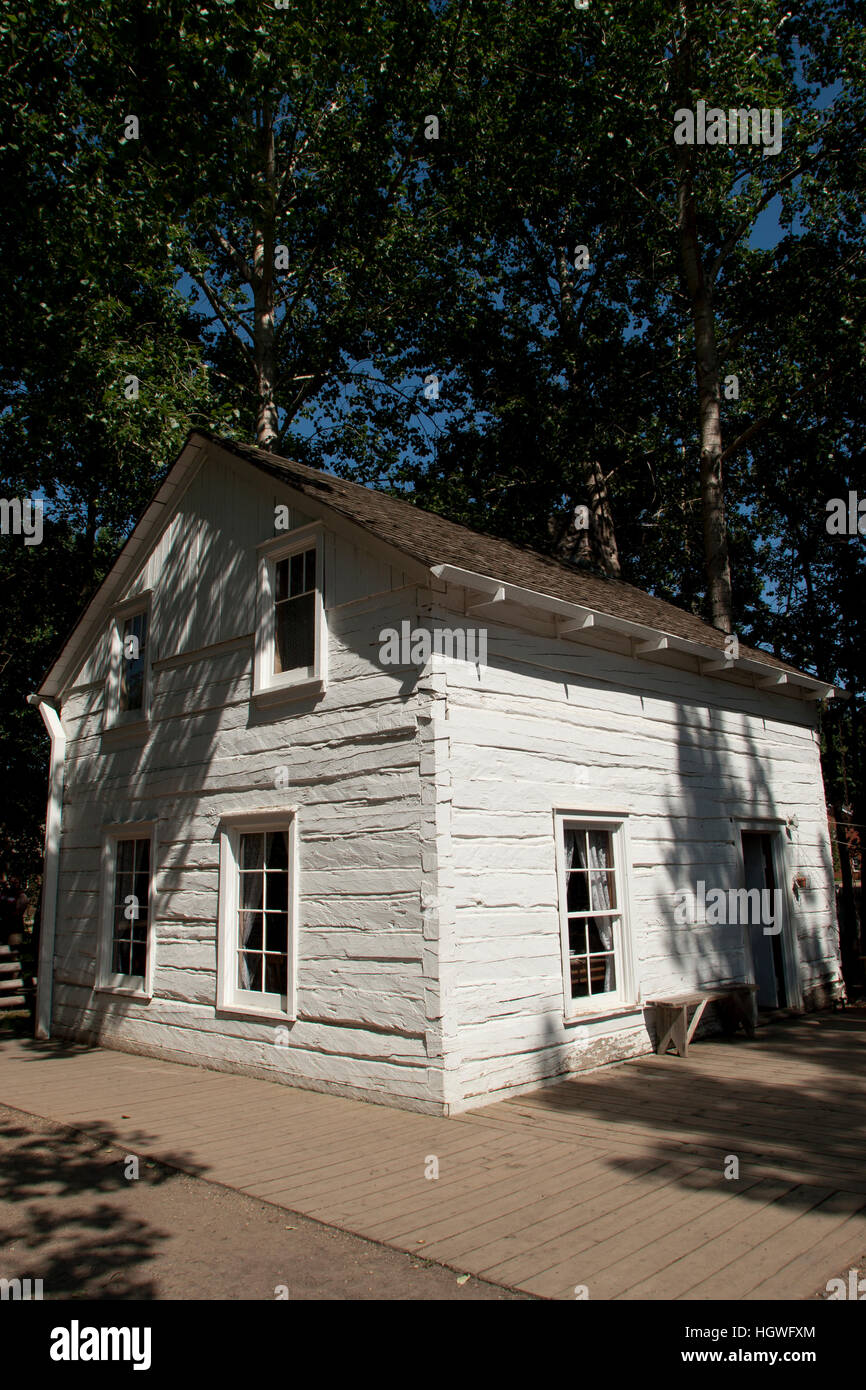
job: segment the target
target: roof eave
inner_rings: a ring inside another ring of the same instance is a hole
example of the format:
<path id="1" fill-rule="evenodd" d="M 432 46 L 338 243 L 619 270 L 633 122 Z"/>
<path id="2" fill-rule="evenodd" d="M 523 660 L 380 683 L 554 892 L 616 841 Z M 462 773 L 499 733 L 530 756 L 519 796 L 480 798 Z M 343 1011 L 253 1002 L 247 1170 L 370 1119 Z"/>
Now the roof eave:
<path id="1" fill-rule="evenodd" d="M 499 603 L 509 600 L 529 609 L 536 609 L 562 618 L 564 623 L 557 629 L 560 636 L 587 634 L 592 628 L 616 632 L 632 640 L 632 656 L 644 659 L 659 651 L 670 650 L 696 657 L 701 674 L 718 677 L 733 671 L 759 676 L 761 688 L 772 690 L 787 686 L 802 692 L 801 698 L 819 700 L 848 695 L 845 691 L 802 672 L 747 657 L 727 658 L 717 647 L 572 602 L 448 564 L 438 564 L 431 567 L 432 574 L 438 579 L 489 597 L 487 602 L 473 604 L 467 612 L 491 614 Z"/>

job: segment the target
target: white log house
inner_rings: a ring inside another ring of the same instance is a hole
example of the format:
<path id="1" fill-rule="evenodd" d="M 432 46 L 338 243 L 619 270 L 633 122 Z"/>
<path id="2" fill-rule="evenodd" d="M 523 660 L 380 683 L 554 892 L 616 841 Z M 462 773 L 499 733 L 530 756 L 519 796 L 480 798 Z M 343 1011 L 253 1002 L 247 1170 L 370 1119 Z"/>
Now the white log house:
<path id="1" fill-rule="evenodd" d="M 32 699 L 44 716 L 52 748 L 37 1011 L 38 1032 L 448 1115 L 556 1077 L 652 1050 L 653 997 L 732 981 L 753 982 L 760 1008 L 823 1007 L 841 992 L 832 862 L 819 761 L 816 710 L 833 688 L 762 651 L 732 645 L 698 618 L 643 592 L 445 521 L 406 502 L 259 451 L 194 432 Z M 777 894 L 775 920 L 729 920 L 712 906 L 758 888 Z"/>

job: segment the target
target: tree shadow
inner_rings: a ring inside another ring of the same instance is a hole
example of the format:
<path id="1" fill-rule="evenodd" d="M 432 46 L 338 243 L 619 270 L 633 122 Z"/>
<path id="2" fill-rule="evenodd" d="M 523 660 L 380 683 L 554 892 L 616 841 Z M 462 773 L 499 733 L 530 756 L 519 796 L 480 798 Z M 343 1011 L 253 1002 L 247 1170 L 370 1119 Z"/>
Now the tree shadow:
<path id="1" fill-rule="evenodd" d="M 156 1187 L 178 1176 L 170 1165 L 196 1175 L 202 1168 L 187 1154 L 162 1154 L 160 1163 L 145 1157 L 155 1141 L 141 1132 L 122 1137 L 110 1124 L 100 1120 L 72 1129 L 6 1109 L 0 1136 L 3 1161 L 0 1170 L 0 1199 L 5 1215 L 0 1234 L 0 1273 L 4 1278 L 42 1279 L 45 1299 L 154 1299 L 160 1295 L 148 1268 L 170 1236 L 131 1209 L 130 1194 L 139 1184 Z M 126 1178 L 130 1155 L 138 1157 L 138 1179 Z"/>
<path id="2" fill-rule="evenodd" d="M 562 1135 L 579 1144 L 582 1118 L 593 1126 L 604 1121 L 608 1165 L 637 1175 L 653 1162 L 674 1166 L 677 1182 L 687 1188 L 705 1185 L 707 1172 L 717 1172 L 721 1183 L 726 1157 L 738 1157 L 742 1195 L 765 1201 L 763 1190 L 746 1186 L 747 1180 L 767 1179 L 789 1181 L 793 1190 L 785 1200 L 811 1206 L 815 1187 L 861 1193 L 866 1208 L 866 1173 L 861 1162 L 866 1142 L 866 1100 L 851 1081 L 861 1074 L 866 1041 L 866 1018 L 812 1017 L 783 1020 L 761 1029 L 757 1040 L 713 1040 L 696 1044 L 686 1061 L 675 1057 L 638 1059 L 582 1077 L 576 1076 L 533 1093 L 525 1101 L 538 1119 L 562 1119 Z"/>

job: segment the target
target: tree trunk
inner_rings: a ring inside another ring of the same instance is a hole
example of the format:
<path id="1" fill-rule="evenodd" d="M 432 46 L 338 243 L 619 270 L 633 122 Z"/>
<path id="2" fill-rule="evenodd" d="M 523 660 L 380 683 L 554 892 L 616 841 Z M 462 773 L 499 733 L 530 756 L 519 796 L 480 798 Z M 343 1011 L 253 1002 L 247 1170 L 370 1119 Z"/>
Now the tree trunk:
<path id="1" fill-rule="evenodd" d="M 678 223 L 682 264 L 691 303 L 700 422 L 700 484 L 705 562 L 713 625 L 727 633 L 733 630 L 731 580 L 722 479 L 722 448 L 719 369 L 713 309 L 698 239 L 692 175 L 692 154 L 690 146 L 679 146 Z"/>
<path id="2" fill-rule="evenodd" d="M 589 514 L 589 532 L 580 533 L 576 558 L 582 563 L 590 562 L 612 577 L 620 577 L 621 569 L 606 476 L 598 461 L 583 459 L 580 464 L 587 490 Z M 581 384 L 577 361 L 577 345 L 575 341 L 574 296 L 571 270 L 565 241 L 561 239 L 556 249 L 556 255 L 563 329 L 563 335 L 569 387 L 572 392 L 579 392 Z"/>
<path id="3" fill-rule="evenodd" d="M 839 899 L 838 923 L 842 969 L 848 997 L 854 996 L 862 985 L 862 965 L 859 955 L 859 921 L 854 886 L 850 852 L 846 829 L 849 817 L 842 809 L 845 803 L 844 772 L 836 745 L 837 723 L 830 716 L 825 729 L 825 749 L 823 758 L 825 787 L 828 792 L 836 829 L 836 841 L 842 881 Z"/>
<path id="4" fill-rule="evenodd" d="M 254 231 L 253 244 L 254 355 L 257 397 L 256 426 L 256 442 L 261 449 L 272 451 L 278 439 L 279 425 L 276 397 L 275 317 L 275 222 L 276 176 L 274 134 L 270 111 L 266 108 L 262 114 L 263 169 L 265 185 L 260 224 Z"/>

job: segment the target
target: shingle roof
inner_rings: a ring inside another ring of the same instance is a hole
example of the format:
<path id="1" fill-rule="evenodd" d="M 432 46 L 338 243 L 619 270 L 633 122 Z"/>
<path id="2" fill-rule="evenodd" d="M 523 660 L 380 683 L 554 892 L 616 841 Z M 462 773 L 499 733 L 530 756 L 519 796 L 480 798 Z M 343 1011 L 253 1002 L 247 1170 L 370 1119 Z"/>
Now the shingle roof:
<path id="1" fill-rule="evenodd" d="M 695 642 L 725 650 L 725 634 L 697 616 L 625 582 L 583 571 L 543 554 L 463 526 L 393 496 L 277 456 L 252 446 L 209 436 L 217 445 L 329 506 L 375 536 L 427 566 L 448 564 Z M 740 654 L 780 669 L 799 674 L 798 669 L 767 652 L 740 644 Z"/>

